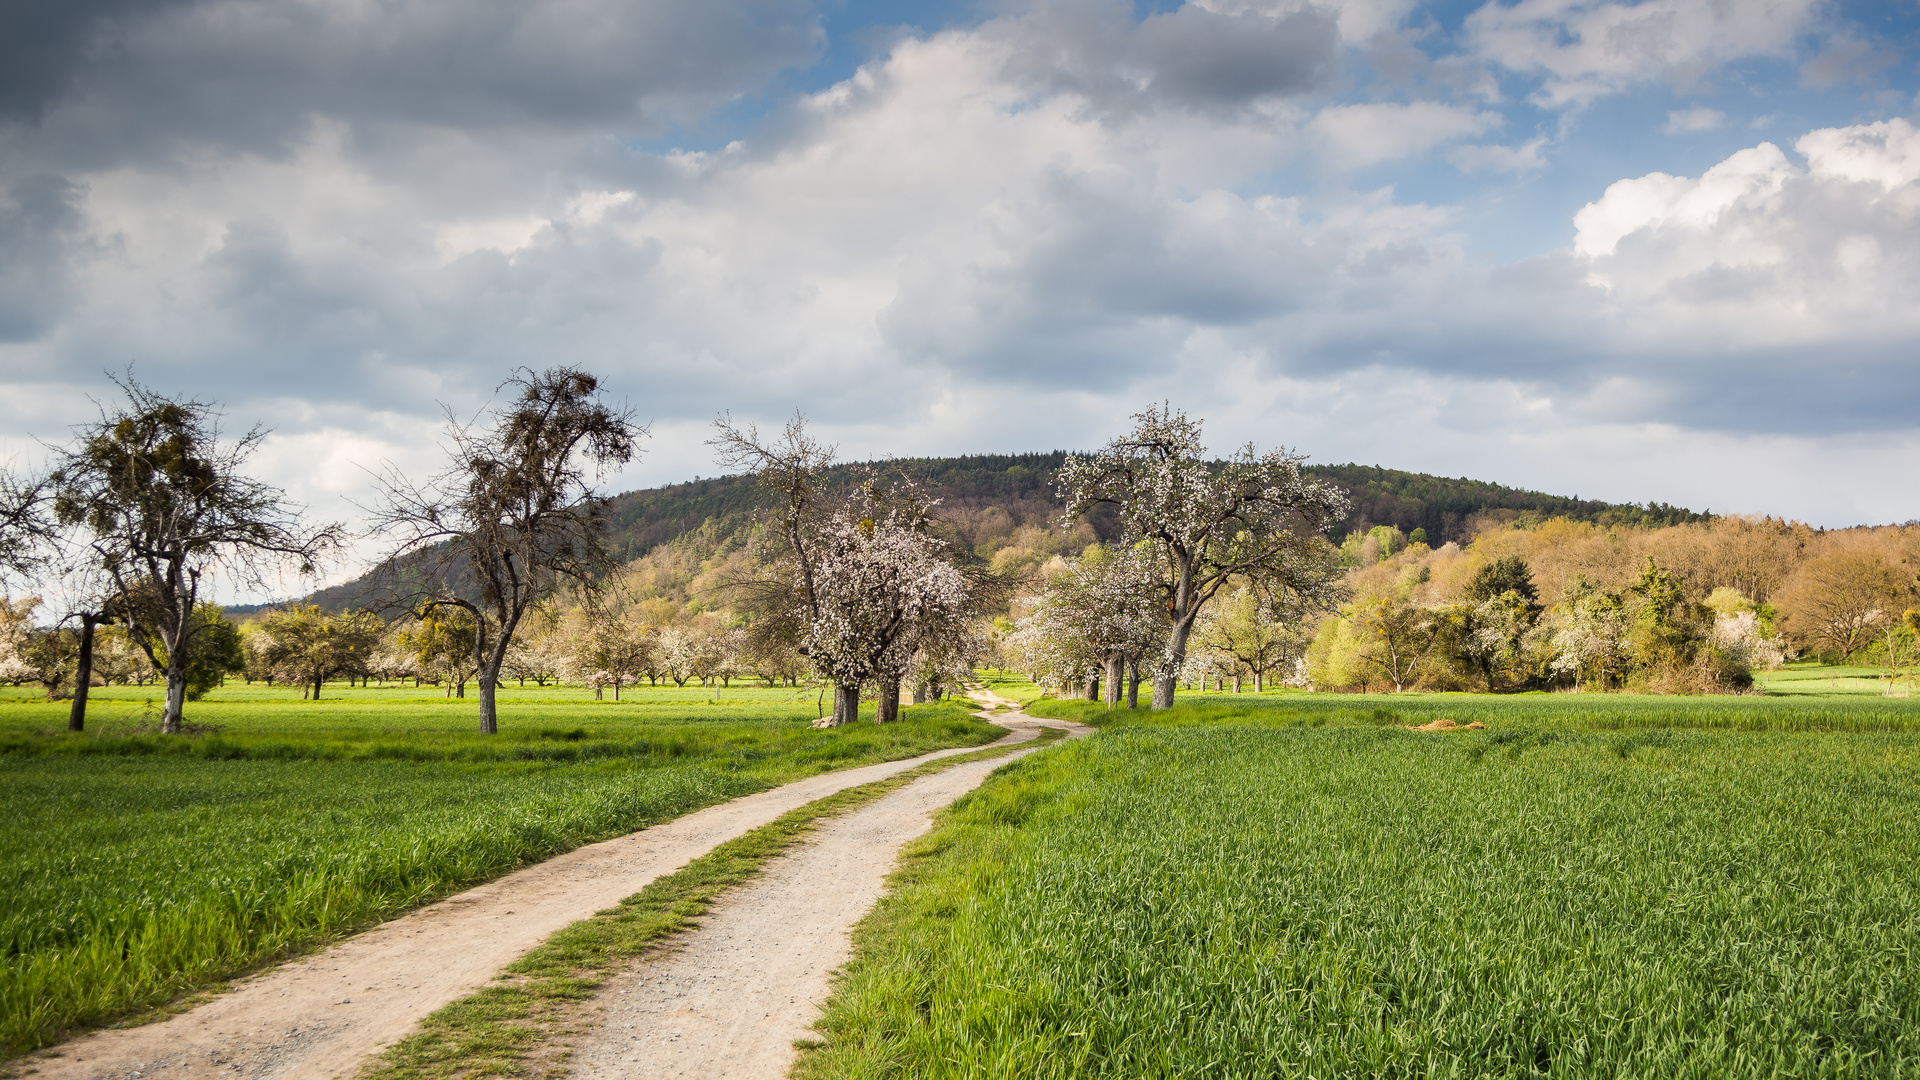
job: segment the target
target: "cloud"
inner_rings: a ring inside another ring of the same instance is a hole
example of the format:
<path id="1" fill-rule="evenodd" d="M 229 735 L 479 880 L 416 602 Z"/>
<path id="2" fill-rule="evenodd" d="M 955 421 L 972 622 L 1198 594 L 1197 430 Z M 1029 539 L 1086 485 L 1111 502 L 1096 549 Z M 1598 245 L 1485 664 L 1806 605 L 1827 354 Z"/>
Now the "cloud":
<path id="1" fill-rule="evenodd" d="M 1315 5 L 1290 5 L 1279 10 L 1189 4 L 1133 22 L 1131 5 L 1103 0 L 1040 6 L 1022 17 L 997 20 L 980 27 L 979 36 L 1007 49 L 1006 74 L 1017 81 L 1048 91 L 1080 94 L 1088 106 L 1110 116 L 1168 107 L 1186 110 L 1239 110 L 1325 88 L 1338 73 L 1340 33 L 1337 15 Z"/>
<path id="2" fill-rule="evenodd" d="M 1586 0 L 1521 0 L 1513 5 L 1491 0 L 1466 18 L 1464 28 L 1468 53 L 1512 71 L 1542 75 L 1545 79 L 1536 100 L 1550 107 L 1575 106 L 1647 81 L 1686 86 L 1725 63 L 1745 58 L 1791 56 L 1800 35 L 1813 27 L 1821 0 L 1751 0 L 1745 3 L 1702 3 L 1697 0 L 1644 0 L 1638 3 Z"/>
<path id="3" fill-rule="evenodd" d="M 1588 260 L 1591 281 L 1604 288 L 1617 327 L 1613 346 L 1625 354 L 1639 348 L 1688 361 L 1669 376 L 1676 414 L 1712 415 L 1738 406 L 1763 409 L 1773 423 L 1791 431 L 1904 426 L 1920 392 L 1911 375 L 1911 343 L 1920 332 L 1920 133 L 1904 119 L 1810 132 L 1794 145 L 1807 164 L 1798 166 L 1770 142 L 1738 152 L 1694 179 L 1657 173 L 1616 183 L 1576 215 L 1575 252 Z M 1792 409 L 1763 401 L 1788 382 L 1795 387 Z"/>
<path id="4" fill-rule="evenodd" d="M 1717 110 L 1702 106 L 1683 110 L 1669 111 L 1666 125 L 1661 129 L 1668 134 L 1694 133 L 1713 130 L 1721 126 L 1725 120 L 1725 114 Z"/>
<path id="5" fill-rule="evenodd" d="M 266 150 L 282 147 L 316 116 L 347 122 L 499 129 L 532 125 L 613 123 L 656 128 L 668 121 L 697 119 L 712 108 L 762 85 L 782 69 L 810 63 L 824 45 L 820 22 L 805 0 L 668 0 L 640 5 L 617 0 L 483 0 L 457 5 L 421 0 L 365 4 L 312 0 L 173 0 L 156 4 L 92 3 L 67 16 L 30 19 L 49 52 L 11 37 L 9 46 L 41 58 L 0 79 L 0 92 L 15 114 L 34 111 L 46 129 L 35 133 L 38 145 L 92 158 L 172 151 L 180 139 Z"/>
<path id="6" fill-rule="evenodd" d="M 901 40 L 836 86 L 785 98 L 726 145 L 660 151 L 641 139 L 671 102 L 710 102 L 809 54 L 811 17 L 778 5 L 675 14 L 682 29 L 762 11 L 791 36 L 741 31 L 735 76 L 594 72 L 596 46 L 570 31 L 519 90 L 470 74 L 382 105 L 355 88 L 267 90 L 261 112 L 174 120 L 161 149 L 90 142 L 145 115 L 113 105 L 116 81 L 83 63 L 39 124 L 8 127 L 0 156 L 0 428 L 55 436 L 107 368 L 133 360 L 154 385 L 216 396 L 280 429 L 261 467 L 333 515 L 366 456 L 428 462 L 441 402 L 470 416 L 512 366 L 575 362 L 605 375 L 661 433 L 633 484 L 705 471 L 698 429 L 718 410 L 776 419 L 800 404 L 853 455 L 1097 444 L 1139 402 L 1166 397 L 1219 417 L 1223 440 L 1298 441 L 1312 452 L 1620 497 L 1711 502 L 1660 454 L 1789 468 L 1796 458 L 1833 464 L 1863 446 L 1910 458 L 1920 380 L 1901 363 L 1915 334 L 1917 139 L 1906 121 L 1818 129 L 1787 150 L 1761 143 L 1695 176 L 1563 178 L 1590 193 L 1566 247 L 1507 262 L 1473 254 L 1467 231 L 1501 206 L 1415 203 L 1385 181 L 1448 163 L 1463 174 L 1540 173 L 1548 139 L 1501 144 L 1501 113 L 1454 100 L 1356 101 L 1343 84 L 1357 26 L 1401 27 L 1404 7 L 1213 6 L 1135 21 L 1121 4 L 1052 5 Z M 1575 23 L 1618 5 L 1520 4 L 1507 14 Z M 154 27 L 126 16 L 146 78 L 161 79 Z M 1374 191 L 1349 191 L 1340 171 L 1398 164 Z M 1670 78 L 1685 65 L 1671 56 L 1606 78 Z M 153 108 L 197 94 L 178 73 Z M 401 18 L 395 41 L 441 40 Z M 482 39 L 503 24 L 476 16 Z M 489 111 L 488 92 L 518 103 Z"/>
<path id="7" fill-rule="evenodd" d="M 1341 167 L 1354 168 L 1416 155 L 1459 138 L 1478 135 L 1502 124 L 1500 114 L 1426 101 L 1403 104 L 1366 104 L 1329 106 L 1321 110 L 1307 127 L 1323 149 L 1328 163 Z"/>
<path id="8" fill-rule="evenodd" d="M 1899 53 L 1844 34 L 1837 34 L 1830 39 L 1822 52 L 1801 66 L 1800 73 L 1802 85 L 1825 88 L 1849 81 L 1868 83 L 1881 71 L 1900 63 Z"/>
<path id="9" fill-rule="evenodd" d="M 66 312 L 71 301 L 72 248 L 80 236 L 82 189 L 64 178 L 43 173 L 24 175 L 0 190 L 0 342 L 30 340 L 47 331 Z"/>
<path id="10" fill-rule="evenodd" d="M 1541 151 L 1547 141 L 1543 136 L 1518 146 L 1492 145 L 1468 145 L 1451 148 L 1446 154 L 1447 160 L 1463 173 L 1467 175 L 1530 172 L 1545 168 L 1549 163 Z"/>

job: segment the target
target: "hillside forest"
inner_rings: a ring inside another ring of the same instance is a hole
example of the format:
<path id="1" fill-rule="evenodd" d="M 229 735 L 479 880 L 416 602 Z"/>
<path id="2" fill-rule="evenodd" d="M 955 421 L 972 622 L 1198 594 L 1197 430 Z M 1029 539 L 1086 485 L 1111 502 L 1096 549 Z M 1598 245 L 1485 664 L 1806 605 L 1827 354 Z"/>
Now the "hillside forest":
<path id="1" fill-rule="evenodd" d="M 1333 611 L 1286 618 L 1243 583 L 1226 591 L 1199 630 L 1182 675 L 1186 682 L 1255 690 L 1278 684 L 1325 690 L 1631 689 L 1676 693 L 1730 691 L 1750 686 L 1750 673 L 1801 655 L 1910 672 L 1915 662 L 1915 566 L 1920 566 L 1920 529 L 1909 525 L 1824 531 L 1777 519 L 1723 516 L 1671 526 L 1571 520 L 1480 520 L 1472 534 L 1434 546 L 1389 524 L 1352 529 L 1335 549 L 1346 597 Z M 564 595 L 538 608 L 510 653 L 505 674 L 519 684 L 582 683 L 610 696 L 635 683 L 726 687 L 741 679 L 793 686 L 812 676 L 803 656 L 748 648 L 744 614 L 727 588 L 751 563 L 751 531 L 708 522 L 656 545 L 615 572 L 596 612 Z M 331 612 L 304 602 L 237 614 L 192 669 L 194 697 L 227 678 L 321 688 L 327 680 L 410 681 L 463 697 L 473 673 L 470 619 L 387 620 L 370 613 Z M 1033 668 L 1042 658 L 1022 651 L 1019 633 L 1054 582 L 1109 551 L 1088 522 L 1062 529 L 1047 516 L 990 504 L 943 514 L 942 532 L 985 564 L 1023 584 L 1003 611 L 982 620 L 983 662 L 1010 668 Z M 67 628 L 35 628 L 36 598 L 23 598 L 0 611 L 0 679 L 70 693 L 75 644 Z M 160 674 L 120 626 L 99 629 L 93 662 L 97 683 L 151 684 Z M 1036 669 L 1037 677 L 1062 692 L 1083 691 L 1092 671 Z M 202 617 L 226 621 L 209 605 Z"/>
<path id="2" fill-rule="evenodd" d="M 1058 694 L 1137 703 L 1140 684 L 1162 675 L 1187 688 L 1358 690 L 1736 692 L 1752 686 L 1752 673 L 1804 655 L 1910 673 L 1915 664 L 1920 529 L 1910 525 L 1823 530 L 1779 519 L 1698 513 L 1665 505 L 1618 505 L 1370 467 L 1289 465 L 1301 490 L 1327 492 L 1324 518 L 1280 574 L 1256 565 L 1226 568 L 1184 628 L 1154 591 L 1150 552 L 1110 499 L 1071 506 L 1063 474 L 1075 457 L 1061 453 L 813 465 L 818 502 L 849 522 L 855 546 L 876 515 L 911 508 L 910 534 L 925 538 L 927 564 L 957 567 L 949 622 L 966 623 L 896 665 L 915 702 L 952 691 L 978 663 L 1023 671 Z M 823 677 L 819 661 L 792 626 L 772 633 L 764 586 L 779 555 L 777 515 L 762 474 L 740 473 L 616 497 L 604 503 L 616 565 L 586 588 L 555 589 L 528 610 L 509 643 L 499 677 L 517 685 L 583 684 L 610 698 L 636 683 L 727 688 L 741 679 L 791 687 Z M 452 605 L 410 613 L 378 608 L 369 577 L 288 604 L 227 612 L 202 602 L 193 617 L 204 626 L 186 672 L 188 699 L 230 679 L 301 686 L 317 697 L 330 681 L 427 684 L 461 698 L 481 666 L 474 610 Z M 51 698 L 72 694 L 81 636 L 71 624 L 45 625 L 40 597 L 26 596 L 0 608 L 0 681 L 41 684 Z M 92 685 L 155 682 L 165 661 L 110 620 L 90 629 Z M 1186 634 L 1171 670 L 1169 634 Z"/>

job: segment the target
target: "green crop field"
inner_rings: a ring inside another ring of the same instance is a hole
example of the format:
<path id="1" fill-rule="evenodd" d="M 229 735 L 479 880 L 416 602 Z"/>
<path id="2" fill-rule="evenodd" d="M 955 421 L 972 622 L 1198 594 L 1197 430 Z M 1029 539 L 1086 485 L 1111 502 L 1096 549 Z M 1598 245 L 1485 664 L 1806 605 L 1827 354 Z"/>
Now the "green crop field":
<path id="1" fill-rule="evenodd" d="M 1439 701 L 1434 708 L 1494 718 L 1487 732 L 1419 733 L 1390 725 L 1374 700 L 1280 700 L 1268 709 L 1198 703 L 1166 721 L 1137 718 L 1015 764 L 961 803 L 910 853 L 898 892 L 860 928 L 856 957 L 827 1010 L 828 1045 L 802 1059 L 802 1077 L 1038 1077 L 1812 1077 L 1920 1076 L 1920 735 L 1909 732 L 1676 730 L 1646 726 L 1655 706 L 1628 700 L 1622 722 L 1593 726 L 1555 701 Z M 1703 702 L 1707 729 L 1811 714 L 1722 713 Z M 1403 722 L 1427 713 L 1399 698 Z"/>
<path id="2" fill-rule="evenodd" d="M 817 693 L 797 690 L 669 688 L 627 691 L 619 704 L 576 691 L 516 689 L 502 693 L 500 736 L 477 735 L 474 701 L 444 700 L 434 688 L 351 689 L 329 685 L 319 701 L 300 701 L 298 690 L 229 687 L 189 706 L 186 736 L 159 736 L 143 688 L 96 691 L 86 734 L 65 733 L 66 706 L 17 691 L 0 700 L 0 800 L 9 810 L 0 827 L 0 1049 L 15 1054 L 73 1030 L 127 1015 L 533 861 L 732 797 L 819 772 L 991 740 L 1002 733 L 952 703 L 908 708 L 901 724 L 813 731 Z"/>
<path id="3" fill-rule="evenodd" d="M 1213 723 L 1237 719 L 1315 723 L 1389 723 L 1416 726 L 1443 719 L 1469 724 L 1611 730 L 1673 728 L 1748 731 L 1920 731 L 1920 700 L 1856 692 L 1693 696 L 1580 693 L 1477 694 L 1417 693 L 1360 695 L 1285 691 L 1261 693 L 1197 692 L 1182 690 L 1176 694 L 1174 710 L 1152 715 L 1152 724 Z M 1107 709 L 1095 702 L 1043 699 L 1026 706 L 1031 715 L 1074 719 L 1102 726 L 1147 722 L 1147 710 Z M 1815 676 L 1824 685 L 1829 676 Z"/>

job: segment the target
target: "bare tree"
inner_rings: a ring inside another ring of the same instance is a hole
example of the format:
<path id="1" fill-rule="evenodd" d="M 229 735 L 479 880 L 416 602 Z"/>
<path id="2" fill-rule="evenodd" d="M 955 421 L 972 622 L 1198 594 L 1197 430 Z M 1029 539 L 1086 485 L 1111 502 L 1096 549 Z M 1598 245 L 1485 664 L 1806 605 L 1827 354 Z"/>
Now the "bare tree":
<path id="1" fill-rule="evenodd" d="M 600 383 L 592 374 L 567 366 L 538 372 L 519 370 L 504 384 L 518 391 L 511 406 L 494 412 L 490 428 L 460 423 L 449 416 L 451 468 L 425 485 L 416 485 L 390 466 L 377 478 L 385 500 L 374 512 L 376 530 L 395 539 L 381 568 L 392 594 L 420 619 L 445 606 L 465 609 L 475 620 L 473 655 L 479 683 L 481 732 L 497 733 L 496 691 L 504 658 L 527 610 L 569 580 L 591 596 L 596 573 L 611 564 L 604 542 L 603 498 L 589 481 L 589 464 L 597 481 L 607 467 L 629 463 L 646 431 L 630 414 L 599 402 Z"/>
<path id="2" fill-rule="evenodd" d="M 796 412 L 776 438 L 763 437 L 756 424 L 736 425 L 729 414 L 715 421 L 715 436 L 707 441 L 721 467 L 752 474 L 775 505 L 757 546 L 761 565 L 756 575 L 731 583 L 753 617 L 747 627 L 750 649 L 771 655 L 789 647 L 814 661 L 806 642 L 808 630 L 822 618 L 822 600 L 818 577 L 819 547 L 816 535 L 827 515 L 823 507 L 822 474 L 834 463 L 835 447 L 822 445 L 807 434 L 805 417 Z M 835 723 L 845 723 L 857 716 L 859 682 L 835 682 Z M 831 677 L 815 660 L 816 670 Z"/>
<path id="3" fill-rule="evenodd" d="M 1068 507 L 1063 526 L 1103 503 L 1118 508 L 1126 546 L 1145 545 L 1156 560 L 1154 588 L 1166 605 L 1170 626 L 1166 651 L 1155 677 L 1152 705 L 1157 709 L 1170 707 L 1194 622 L 1214 596 L 1234 578 L 1276 582 L 1316 607 L 1330 603 L 1335 588 L 1334 566 L 1325 556 L 1324 530 L 1347 511 L 1347 498 L 1333 485 L 1301 475 L 1302 456 L 1281 449 L 1260 454 L 1250 443 L 1226 461 L 1207 462 L 1199 423 L 1163 404 L 1135 415 L 1135 429 L 1095 455 L 1069 457 L 1056 480 Z"/>
<path id="4" fill-rule="evenodd" d="M 1862 542 L 1833 548 L 1803 562 L 1776 597 L 1788 636 L 1797 646 L 1849 659 L 1872 644 L 1883 626 L 1895 622 L 1913 597 L 1912 581 L 1884 552 Z"/>
<path id="5" fill-rule="evenodd" d="M 111 583 L 111 595 L 132 636 L 156 667 L 166 671 L 167 691 L 162 731 L 180 732 L 190 653 L 206 621 L 195 616 L 204 582 L 217 569 L 245 584 L 264 585 L 269 570 L 291 564 L 305 574 L 341 546 L 341 526 L 305 527 L 298 508 L 278 489 L 243 476 L 241 469 L 267 433 L 257 426 L 233 442 L 222 441 L 216 407 L 197 400 L 171 400 L 128 377 L 115 380 L 128 399 L 124 406 L 77 430 L 75 443 L 58 453 L 49 481 L 56 521 L 78 533 L 90 561 Z"/>
<path id="6" fill-rule="evenodd" d="M 52 506 L 52 485 L 50 475 L 17 473 L 10 468 L 0 471 L 0 579 L 11 577 L 30 577 L 41 569 L 56 550 L 55 537 L 56 526 Z"/>

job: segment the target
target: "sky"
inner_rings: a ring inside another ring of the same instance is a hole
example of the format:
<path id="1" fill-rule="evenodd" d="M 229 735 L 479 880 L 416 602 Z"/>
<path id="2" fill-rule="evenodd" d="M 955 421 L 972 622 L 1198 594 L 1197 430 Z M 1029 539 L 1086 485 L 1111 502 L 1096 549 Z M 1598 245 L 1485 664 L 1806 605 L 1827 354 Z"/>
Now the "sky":
<path id="1" fill-rule="evenodd" d="M 108 374 L 128 371 L 156 390 L 224 403 L 228 428 L 270 427 L 252 468 L 321 516 L 355 522 L 381 462 L 424 475 L 439 464 L 446 416 L 475 417 L 515 367 L 583 366 L 652 425 L 643 458 L 605 482 L 618 491 L 717 473 L 705 440 L 718 413 L 775 425 L 798 408 L 845 459 L 1099 447 L 1153 401 L 1202 417 L 1214 448 L 1291 446 L 1315 461 L 1368 463 L 1603 499 L 1788 516 L 1828 527 L 1920 519 L 1920 2 L 1836 0 L 1336 0 L 885 2 L 878 0 L 7 0 L 0 11 L 0 450 L 26 464 L 116 399 Z"/>

